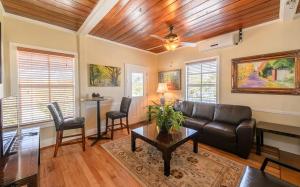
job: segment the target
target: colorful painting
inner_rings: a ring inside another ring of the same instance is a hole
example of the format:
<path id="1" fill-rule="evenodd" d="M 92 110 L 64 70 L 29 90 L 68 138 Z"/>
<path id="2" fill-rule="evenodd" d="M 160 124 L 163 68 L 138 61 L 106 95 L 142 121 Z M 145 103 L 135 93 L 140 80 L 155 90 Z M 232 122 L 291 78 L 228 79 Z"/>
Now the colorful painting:
<path id="1" fill-rule="evenodd" d="M 158 79 L 159 79 L 159 83 L 167 83 L 168 89 L 169 90 L 180 90 L 181 88 L 181 70 L 174 70 L 170 71 L 165 71 L 159 72 Z"/>
<path id="2" fill-rule="evenodd" d="M 295 58 L 281 58 L 277 59 L 265 60 L 255 62 L 245 63 L 238 64 L 238 71 L 237 69 L 238 77 L 238 87 L 241 88 L 295 88 Z"/>
<path id="3" fill-rule="evenodd" d="M 106 66 L 100 65 L 90 64 L 88 65 L 89 73 L 89 86 L 94 87 L 119 87 L 120 85 L 121 79 L 120 81 L 121 75 L 121 68 L 119 67 Z"/>
<path id="4" fill-rule="evenodd" d="M 237 59 L 232 59 L 232 79 L 233 77 L 232 86 L 232 92 L 259 93 L 287 94 L 300 95 L 300 75 L 299 77 L 300 69 L 300 50 L 296 50 L 294 51 L 290 51 L 249 57 L 245 57 Z"/>

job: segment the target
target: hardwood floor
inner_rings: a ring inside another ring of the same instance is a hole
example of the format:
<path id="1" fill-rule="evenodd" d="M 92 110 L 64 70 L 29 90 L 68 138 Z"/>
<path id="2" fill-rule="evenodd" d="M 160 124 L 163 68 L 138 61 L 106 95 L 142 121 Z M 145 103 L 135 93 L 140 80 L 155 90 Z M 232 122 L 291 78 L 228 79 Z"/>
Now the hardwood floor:
<path id="1" fill-rule="evenodd" d="M 61 147 L 56 158 L 53 158 L 54 147 L 44 148 L 41 152 L 40 179 L 40 187 L 51 187 L 90 186 L 107 186 L 111 187 L 118 186 L 127 186 L 134 187 L 140 185 L 127 171 L 104 150 L 104 149 L 99 145 L 111 140 L 104 140 L 92 147 L 90 145 L 91 141 L 87 141 L 86 151 L 83 152 L 80 144 Z M 264 157 L 251 153 L 250 157 L 246 160 L 234 155 L 206 145 L 200 144 L 199 150 L 203 149 L 207 149 L 213 152 L 241 163 L 254 167 L 259 168 Z M 267 172 L 297 185 L 300 186 L 300 174 L 277 166 L 274 164 L 267 167 Z M 126 129 L 115 131 L 115 139 L 123 137 L 128 135 Z"/>

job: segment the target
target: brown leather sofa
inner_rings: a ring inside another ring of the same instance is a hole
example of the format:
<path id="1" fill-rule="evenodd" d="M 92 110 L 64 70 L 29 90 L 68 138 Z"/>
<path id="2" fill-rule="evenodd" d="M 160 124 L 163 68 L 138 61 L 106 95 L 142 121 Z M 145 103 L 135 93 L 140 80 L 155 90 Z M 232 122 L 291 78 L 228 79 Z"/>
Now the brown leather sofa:
<path id="1" fill-rule="evenodd" d="M 252 111 L 250 107 L 246 106 L 231 105 L 217 104 L 207 104 L 195 102 L 187 101 L 183 101 L 181 102 L 177 102 L 174 107 L 176 111 L 177 110 L 182 112 L 186 118 L 183 124 L 183 126 L 191 128 L 199 131 L 199 142 L 214 146 L 227 151 L 232 152 L 238 155 L 243 158 L 247 158 L 250 152 L 252 146 L 255 129 L 256 121 L 252 117 Z"/>

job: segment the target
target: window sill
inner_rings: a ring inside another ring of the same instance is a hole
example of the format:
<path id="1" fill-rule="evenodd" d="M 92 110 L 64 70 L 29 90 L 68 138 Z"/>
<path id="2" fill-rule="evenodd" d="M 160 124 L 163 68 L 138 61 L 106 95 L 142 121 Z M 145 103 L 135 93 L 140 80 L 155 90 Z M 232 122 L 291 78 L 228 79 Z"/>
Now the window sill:
<path id="1" fill-rule="evenodd" d="M 39 127 L 40 129 L 52 127 L 55 127 L 54 123 L 51 121 L 47 122 L 45 122 L 33 124 L 25 125 L 19 127 L 22 128 L 28 128 Z"/>

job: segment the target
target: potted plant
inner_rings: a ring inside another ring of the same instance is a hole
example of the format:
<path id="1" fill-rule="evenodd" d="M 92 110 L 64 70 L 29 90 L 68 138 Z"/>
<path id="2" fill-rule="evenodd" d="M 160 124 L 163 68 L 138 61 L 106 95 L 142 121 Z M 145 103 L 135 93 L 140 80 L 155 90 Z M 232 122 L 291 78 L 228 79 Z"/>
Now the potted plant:
<path id="1" fill-rule="evenodd" d="M 169 133 L 170 130 L 177 130 L 181 127 L 183 120 L 184 122 L 184 117 L 181 111 L 175 111 L 172 104 L 167 104 L 162 106 L 160 105 L 148 106 L 151 107 L 148 111 L 153 118 L 156 119 L 156 124 L 160 131 L 160 133 Z"/>

